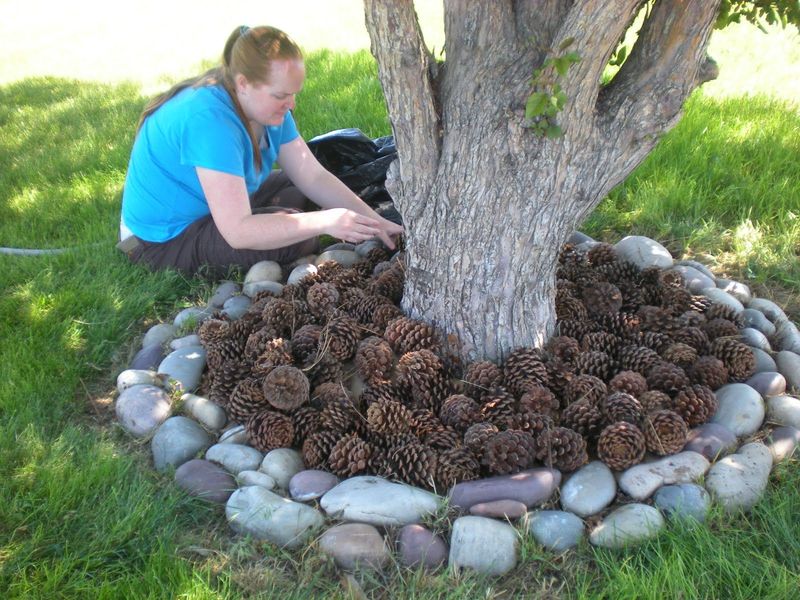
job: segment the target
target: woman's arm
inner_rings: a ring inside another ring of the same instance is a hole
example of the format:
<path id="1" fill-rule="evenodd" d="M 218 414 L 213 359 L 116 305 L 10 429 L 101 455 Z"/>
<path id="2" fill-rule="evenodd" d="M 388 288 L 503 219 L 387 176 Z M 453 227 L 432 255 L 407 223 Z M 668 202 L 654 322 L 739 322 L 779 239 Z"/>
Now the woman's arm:
<path id="1" fill-rule="evenodd" d="M 298 137 L 292 141 L 282 145 L 278 157 L 278 162 L 293 183 L 310 199 L 322 208 L 344 208 L 374 220 L 376 226 L 379 230 L 378 237 L 390 248 L 395 248 L 391 236 L 403 233 L 403 227 L 380 216 L 332 174 L 320 165 L 302 138 Z"/>
<path id="2" fill-rule="evenodd" d="M 195 168 L 215 224 L 226 242 L 234 248 L 261 250 L 281 248 L 325 233 L 335 237 L 356 243 L 380 236 L 383 231 L 376 220 L 353 210 L 343 207 L 306 213 L 284 214 L 279 213 L 263 214 L 252 214 L 245 183 L 242 177 L 199 167 Z"/>

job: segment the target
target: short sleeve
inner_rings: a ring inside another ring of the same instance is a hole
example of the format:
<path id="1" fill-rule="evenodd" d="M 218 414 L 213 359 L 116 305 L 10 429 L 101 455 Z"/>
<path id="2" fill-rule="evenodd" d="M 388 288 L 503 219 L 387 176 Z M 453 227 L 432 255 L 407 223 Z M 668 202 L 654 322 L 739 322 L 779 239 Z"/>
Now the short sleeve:
<path id="1" fill-rule="evenodd" d="M 281 128 L 281 133 L 280 144 L 288 143 L 300 136 L 291 112 L 287 112 Z"/>
<path id="2" fill-rule="evenodd" d="M 233 122 L 230 115 L 218 110 L 203 110 L 193 115 L 184 122 L 180 137 L 180 161 L 183 165 L 205 168 L 243 177 L 245 173 L 244 158 L 247 154 L 244 144 L 245 133 L 238 122 Z"/>

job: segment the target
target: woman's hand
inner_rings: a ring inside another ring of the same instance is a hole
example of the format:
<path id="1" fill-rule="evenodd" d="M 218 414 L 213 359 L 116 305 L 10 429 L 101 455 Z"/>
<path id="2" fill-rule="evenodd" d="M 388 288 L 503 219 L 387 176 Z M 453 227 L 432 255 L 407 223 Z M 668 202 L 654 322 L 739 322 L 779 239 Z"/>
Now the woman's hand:
<path id="1" fill-rule="evenodd" d="M 382 225 L 380 221 L 360 214 L 352 210 L 343 208 L 335 208 L 322 211 L 326 219 L 325 233 L 347 242 L 358 243 L 377 237 L 382 237 Z"/>
<path id="2" fill-rule="evenodd" d="M 400 225 L 379 216 L 378 218 L 379 222 L 380 232 L 378 235 L 379 239 L 391 250 L 395 249 L 394 236 L 404 233 L 404 228 Z"/>

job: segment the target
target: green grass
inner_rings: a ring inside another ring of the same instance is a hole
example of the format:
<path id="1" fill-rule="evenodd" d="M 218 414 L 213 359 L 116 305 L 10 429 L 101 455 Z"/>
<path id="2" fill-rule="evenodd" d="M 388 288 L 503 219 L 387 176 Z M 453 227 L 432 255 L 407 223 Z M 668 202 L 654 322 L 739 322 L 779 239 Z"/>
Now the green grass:
<path id="1" fill-rule="evenodd" d="M 207 283 L 132 266 L 114 249 L 121 191 L 134 125 L 146 99 L 137 84 L 104 84 L 61 77 L 20 78 L 0 86 L 0 246 L 75 248 L 61 255 L 37 257 L 0 256 L 0 595 L 4 598 L 130 598 L 347 597 L 339 572 L 310 548 L 288 555 L 266 544 L 231 536 L 221 511 L 186 497 L 150 466 L 149 446 L 133 441 L 115 426 L 111 402 L 114 376 L 128 364 L 145 328 L 208 296 Z M 770 95 L 746 99 L 711 91 L 693 96 L 682 122 L 632 176 L 597 210 L 585 227 L 592 234 L 612 241 L 625 234 L 645 234 L 663 240 L 673 251 L 706 259 L 716 269 L 754 281 L 766 297 L 796 298 L 798 290 L 798 127 L 798 107 Z M 713 514 L 708 528 L 687 530 L 671 527 L 655 540 L 626 551 L 609 553 L 586 546 L 561 556 L 542 551 L 528 536 L 521 536 L 521 565 L 502 579 L 420 573 L 392 567 L 382 574 L 357 574 L 353 582 L 369 597 L 445 598 L 548 597 L 647 598 L 679 597 L 788 598 L 797 590 L 800 559 L 800 475 L 796 459 L 776 469 L 767 496 L 747 518 Z M 383 101 L 369 54 L 322 51 L 308 56 L 309 81 L 299 100 L 297 119 L 306 138 L 340 127 L 359 127 L 372 137 L 390 133 Z M 789 56 L 784 70 L 796 68 Z M 764 80 L 766 92 L 776 83 Z"/>

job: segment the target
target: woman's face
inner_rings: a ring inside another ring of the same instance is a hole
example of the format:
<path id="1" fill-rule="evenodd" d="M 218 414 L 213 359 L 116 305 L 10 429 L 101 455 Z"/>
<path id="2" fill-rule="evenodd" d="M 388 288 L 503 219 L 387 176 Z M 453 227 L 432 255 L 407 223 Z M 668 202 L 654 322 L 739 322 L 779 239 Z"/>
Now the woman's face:
<path id="1" fill-rule="evenodd" d="M 282 123 L 287 112 L 295 107 L 295 96 L 302 88 L 305 77 L 304 63 L 300 60 L 273 60 L 271 66 L 269 83 L 258 83 L 252 84 L 242 75 L 236 76 L 237 88 L 237 95 L 243 110 L 249 120 L 263 126 L 278 125 Z"/>

